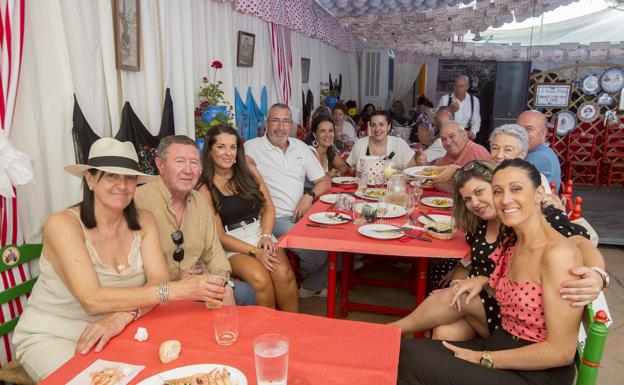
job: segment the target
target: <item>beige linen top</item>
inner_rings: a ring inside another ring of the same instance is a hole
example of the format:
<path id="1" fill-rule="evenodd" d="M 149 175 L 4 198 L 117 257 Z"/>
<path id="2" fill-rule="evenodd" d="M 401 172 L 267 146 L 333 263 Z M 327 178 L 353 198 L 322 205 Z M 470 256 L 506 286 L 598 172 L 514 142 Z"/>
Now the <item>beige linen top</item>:
<path id="1" fill-rule="evenodd" d="M 137 188 L 135 195 L 135 202 L 138 208 L 150 211 L 155 217 L 158 227 L 162 248 L 167 260 L 168 269 L 171 274 L 180 270 L 189 269 L 201 258 L 204 262 L 206 271 L 232 270 L 219 240 L 214 221 L 214 214 L 208 203 L 200 193 L 193 190 L 187 195 L 186 206 L 180 228 L 183 233 L 184 241 L 181 246 L 185 251 L 184 259 L 179 263 L 173 260 L 173 253 L 176 247 L 171 237 L 172 233 L 178 229 L 176 217 L 172 205 L 172 196 L 162 179 L 158 179 Z"/>

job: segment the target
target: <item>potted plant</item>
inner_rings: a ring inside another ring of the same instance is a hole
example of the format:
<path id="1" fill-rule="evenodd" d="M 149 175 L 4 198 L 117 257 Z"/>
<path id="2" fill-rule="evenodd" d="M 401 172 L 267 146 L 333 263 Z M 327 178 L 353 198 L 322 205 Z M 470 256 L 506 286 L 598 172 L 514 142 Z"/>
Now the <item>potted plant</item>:
<path id="1" fill-rule="evenodd" d="M 226 124 L 230 123 L 233 107 L 224 97 L 224 93 L 221 88 L 222 82 L 216 80 L 217 71 L 224 66 L 220 61 L 216 60 L 212 62 L 211 67 L 214 68 L 214 72 L 212 81 L 209 80 L 208 76 L 203 76 L 199 94 L 199 104 L 195 111 L 195 135 L 197 139 L 204 138 L 212 125 L 221 124 Z"/>

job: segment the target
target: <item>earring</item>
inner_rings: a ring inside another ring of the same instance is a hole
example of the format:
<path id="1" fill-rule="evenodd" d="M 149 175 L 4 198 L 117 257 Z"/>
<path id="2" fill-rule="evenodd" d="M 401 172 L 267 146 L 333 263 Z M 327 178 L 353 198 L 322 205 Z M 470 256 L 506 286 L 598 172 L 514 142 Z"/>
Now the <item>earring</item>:
<path id="1" fill-rule="evenodd" d="M 316 138 L 315 136 L 314 139 L 312 143 L 312 146 L 316 148 L 318 148 L 319 144 L 319 143 Z"/>

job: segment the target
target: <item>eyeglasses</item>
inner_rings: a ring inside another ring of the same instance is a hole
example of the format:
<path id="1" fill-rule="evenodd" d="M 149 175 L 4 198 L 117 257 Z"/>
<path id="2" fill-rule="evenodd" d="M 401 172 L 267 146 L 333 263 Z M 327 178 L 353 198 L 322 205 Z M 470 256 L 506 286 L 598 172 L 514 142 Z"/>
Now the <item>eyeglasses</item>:
<path id="1" fill-rule="evenodd" d="M 289 126 L 292 124 L 292 120 L 290 119 L 282 119 L 282 120 L 275 118 L 274 118 L 269 121 L 270 125 L 274 127 L 283 126 Z"/>
<path id="2" fill-rule="evenodd" d="M 492 174 L 494 168 L 490 163 L 479 160 L 474 160 L 464 165 L 454 173 L 453 178 L 456 185 L 462 176 L 466 173 L 471 171 L 477 167 L 482 170 L 486 174 Z"/>
<path id="3" fill-rule="evenodd" d="M 181 230 L 177 230 L 171 233 L 171 238 L 173 242 L 176 246 L 176 248 L 173 253 L 173 257 L 174 261 L 179 262 L 181 262 L 184 258 L 184 249 L 180 246 L 183 244 L 184 240 L 184 236 L 182 231 Z"/>

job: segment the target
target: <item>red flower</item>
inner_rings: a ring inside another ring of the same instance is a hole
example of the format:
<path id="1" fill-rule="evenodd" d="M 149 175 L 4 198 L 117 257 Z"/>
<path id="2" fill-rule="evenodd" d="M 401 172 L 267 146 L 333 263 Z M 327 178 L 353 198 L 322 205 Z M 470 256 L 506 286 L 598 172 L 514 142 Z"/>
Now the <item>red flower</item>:
<path id="1" fill-rule="evenodd" d="M 212 62 L 211 66 L 212 68 L 219 69 L 223 67 L 222 63 L 220 61 L 216 60 Z"/>
<path id="2" fill-rule="evenodd" d="M 207 76 L 204 76 L 203 78 L 203 82 L 208 82 L 208 80 Z"/>

